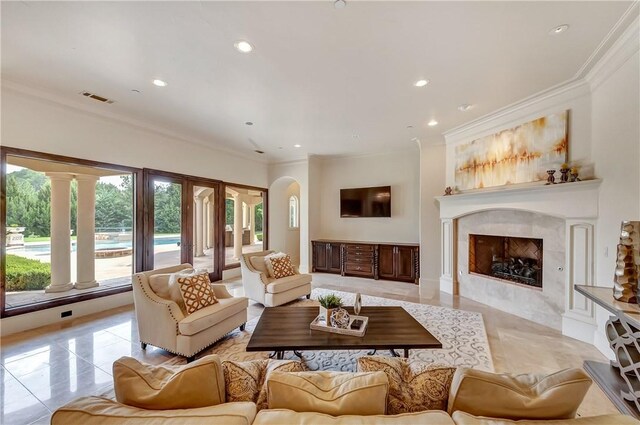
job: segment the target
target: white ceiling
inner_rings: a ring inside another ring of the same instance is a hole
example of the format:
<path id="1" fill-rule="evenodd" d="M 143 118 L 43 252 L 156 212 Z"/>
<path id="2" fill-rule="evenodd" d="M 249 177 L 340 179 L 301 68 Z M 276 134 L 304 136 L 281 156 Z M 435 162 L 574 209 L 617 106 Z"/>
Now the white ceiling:
<path id="1" fill-rule="evenodd" d="M 272 160 L 298 159 L 310 154 L 335 155 L 404 149 L 414 145 L 413 139 L 440 141 L 442 132 L 573 77 L 585 63 L 630 6 L 630 2 L 357 2 L 348 0 L 347 8 L 337 11 L 329 0 L 312 2 L 2 2 L 2 78 L 172 131 L 189 139 L 254 155 L 251 140 Z M 86 90 L 115 100 L 114 105 L 99 104 L 77 94 Z M 232 47 L 238 39 L 246 39 L 256 47 L 251 54 L 241 54 Z M 571 29 L 560 35 L 548 35 L 549 29 L 567 23 Z M 459 112 L 456 106 L 467 102 L 477 106 L 467 112 Z M 417 88 L 412 84 L 423 77 L 432 81 L 427 87 Z M 155 77 L 169 82 L 163 89 L 150 84 Z M 431 118 L 440 122 L 435 128 L 426 125 Z"/>

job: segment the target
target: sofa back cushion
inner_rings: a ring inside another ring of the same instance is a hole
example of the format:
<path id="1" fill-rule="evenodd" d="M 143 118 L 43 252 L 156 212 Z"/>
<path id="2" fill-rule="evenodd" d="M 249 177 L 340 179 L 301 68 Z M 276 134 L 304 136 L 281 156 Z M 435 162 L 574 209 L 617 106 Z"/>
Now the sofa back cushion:
<path id="1" fill-rule="evenodd" d="M 57 409 L 53 414 L 50 421 L 51 425 L 120 425 L 124 423 L 131 425 L 251 425 L 256 415 L 256 409 L 254 403 L 228 403 L 212 406 L 185 410 L 181 409 L 173 410 L 148 410 L 124 405 L 109 399 L 98 397 L 81 397 Z"/>
<path id="2" fill-rule="evenodd" d="M 319 371 L 321 372 L 300 372 L 296 373 L 272 372 L 267 379 L 267 397 L 269 409 L 289 409 L 298 412 L 312 412 L 323 413 L 335 416 L 342 415 L 372 415 L 385 414 L 389 383 L 386 375 L 382 372 L 352 373 Z"/>
<path id="3" fill-rule="evenodd" d="M 475 416 L 457 410 L 452 416 L 453 420 L 456 425 L 615 425 L 638 425 L 639 421 L 630 416 L 622 415 L 604 415 L 587 417 L 583 417 L 572 419 L 546 420 L 522 420 L 516 421 L 505 419 Z"/>
<path id="4" fill-rule="evenodd" d="M 117 401 L 124 404 L 145 409 L 158 410 L 195 408 L 220 404 L 225 402 L 225 392 L 224 379 L 221 363 L 217 355 L 209 355 L 181 367 L 174 368 L 144 364 L 131 357 L 123 357 L 114 362 L 113 367 L 114 388 Z"/>
<path id="5" fill-rule="evenodd" d="M 148 277 L 149 285 L 155 294 L 164 299 L 173 301 L 177 304 L 184 315 L 187 316 L 186 308 L 178 285 L 174 278 L 172 280 L 172 273 L 159 273 Z M 190 269 L 192 273 L 194 269 Z"/>
<path id="6" fill-rule="evenodd" d="M 517 375 L 497 374 L 466 368 L 458 368 L 454 375 L 448 402 L 448 412 L 462 411 L 473 415 L 513 419 L 567 419 L 574 418 L 577 410 L 591 384 L 591 380 L 585 372 L 578 368 L 567 369 L 548 375 L 535 375 L 529 374 Z"/>
<path id="7" fill-rule="evenodd" d="M 359 372 L 366 372 L 381 371 L 385 373 L 389 381 L 389 395 L 387 405 L 387 414 L 391 415 L 410 412 L 417 412 L 429 410 L 446 410 L 450 387 L 456 368 L 444 365 L 430 364 L 418 361 L 409 361 L 403 358 L 380 356 L 365 356 L 358 359 L 357 367 Z"/>
<path id="8" fill-rule="evenodd" d="M 367 416 L 353 415 L 332 416 L 327 414 L 312 412 L 296 412 L 286 409 L 270 409 L 259 412 L 252 425 L 279 425 L 288 424 L 311 425 L 456 425 L 447 413 L 442 411 L 429 411 L 414 413 L 409 413 L 394 415 L 371 415 Z"/>

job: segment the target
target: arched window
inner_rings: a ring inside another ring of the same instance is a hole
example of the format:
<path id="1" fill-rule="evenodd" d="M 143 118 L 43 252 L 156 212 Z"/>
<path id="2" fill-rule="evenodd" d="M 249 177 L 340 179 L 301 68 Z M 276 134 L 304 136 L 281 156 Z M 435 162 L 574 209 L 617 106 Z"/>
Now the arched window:
<path id="1" fill-rule="evenodd" d="M 289 228 L 299 228 L 299 201 L 297 197 L 292 195 L 289 199 Z"/>

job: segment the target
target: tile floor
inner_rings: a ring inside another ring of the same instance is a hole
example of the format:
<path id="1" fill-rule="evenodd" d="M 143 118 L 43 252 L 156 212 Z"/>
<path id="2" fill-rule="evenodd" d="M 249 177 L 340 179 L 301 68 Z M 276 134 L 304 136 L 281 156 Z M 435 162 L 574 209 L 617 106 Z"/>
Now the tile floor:
<path id="1" fill-rule="evenodd" d="M 0 424 L 47 424 L 52 411 L 76 397 L 101 394 L 111 386 L 111 364 L 120 356 L 132 356 L 153 364 L 161 363 L 174 356 L 162 350 L 149 347 L 144 351 L 140 349 L 133 306 L 126 306 L 66 322 L 2 338 L 0 356 L 2 380 L 0 387 Z M 531 371 L 548 372 L 567 367 L 580 367 L 584 359 L 606 360 L 593 346 L 563 336 L 557 331 L 463 298 L 441 294 L 433 288 L 421 288 L 412 284 L 380 281 L 323 274 L 314 274 L 314 286 L 350 292 L 361 292 L 369 295 L 475 311 L 483 314 L 495 365 L 497 372 L 523 373 Z M 613 406 L 594 384 L 578 413 L 586 416 L 617 412 Z M 227 282 L 233 295 L 243 295 L 241 284 L 236 280 Z M 261 313 L 262 306 L 250 302 L 249 315 L 252 319 Z"/>

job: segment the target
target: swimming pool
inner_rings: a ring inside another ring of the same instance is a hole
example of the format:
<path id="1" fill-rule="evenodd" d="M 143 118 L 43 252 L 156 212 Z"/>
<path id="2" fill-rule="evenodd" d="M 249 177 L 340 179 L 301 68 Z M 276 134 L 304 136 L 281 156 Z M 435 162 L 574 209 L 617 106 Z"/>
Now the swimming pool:
<path id="1" fill-rule="evenodd" d="M 17 253 L 32 254 L 37 256 L 50 255 L 51 251 L 50 243 L 39 243 L 37 244 L 28 244 L 22 247 L 11 248 L 7 253 Z M 95 241 L 95 250 L 132 248 L 132 241 L 127 241 L 99 240 Z M 154 246 L 167 245 L 173 244 L 178 245 L 180 241 L 180 236 L 173 236 L 169 237 L 157 236 L 154 239 Z M 71 244 L 71 251 L 76 252 L 76 241 L 74 240 Z"/>

